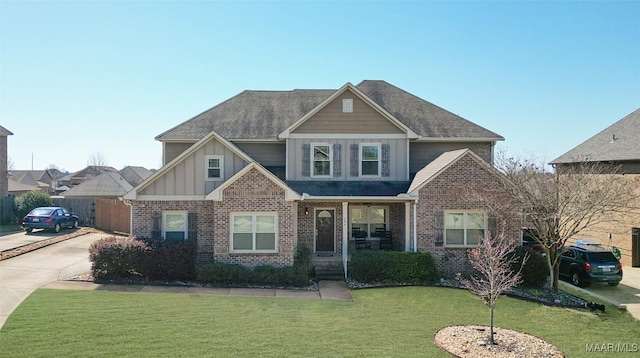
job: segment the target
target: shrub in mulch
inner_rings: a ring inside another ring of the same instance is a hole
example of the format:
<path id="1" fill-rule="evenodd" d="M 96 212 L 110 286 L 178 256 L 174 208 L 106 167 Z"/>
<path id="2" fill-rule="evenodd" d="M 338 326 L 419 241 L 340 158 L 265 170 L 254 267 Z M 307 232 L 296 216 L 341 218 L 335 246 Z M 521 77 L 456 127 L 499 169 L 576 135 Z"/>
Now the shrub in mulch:
<path id="1" fill-rule="evenodd" d="M 377 251 L 364 250 L 354 252 L 349 263 L 348 273 L 351 280 L 366 284 L 373 283 L 393 283 L 416 284 L 433 284 L 436 280 L 438 276 L 436 268 L 435 261 L 430 253 L 424 252 L 411 252 Z"/>

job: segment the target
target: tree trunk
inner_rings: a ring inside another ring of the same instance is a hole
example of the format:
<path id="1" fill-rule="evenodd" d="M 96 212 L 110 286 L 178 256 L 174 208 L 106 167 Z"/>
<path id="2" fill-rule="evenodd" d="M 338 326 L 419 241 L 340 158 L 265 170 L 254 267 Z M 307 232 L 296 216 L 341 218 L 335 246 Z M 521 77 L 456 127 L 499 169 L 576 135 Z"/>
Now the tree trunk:
<path id="1" fill-rule="evenodd" d="M 554 266 L 553 269 L 552 281 L 551 283 L 553 292 L 556 293 L 558 292 L 559 276 L 559 271 L 560 261 L 558 260 Z"/>
<path id="2" fill-rule="evenodd" d="M 490 326 L 489 341 L 491 345 L 494 345 L 494 305 L 491 305 L 490 308 Z"/>

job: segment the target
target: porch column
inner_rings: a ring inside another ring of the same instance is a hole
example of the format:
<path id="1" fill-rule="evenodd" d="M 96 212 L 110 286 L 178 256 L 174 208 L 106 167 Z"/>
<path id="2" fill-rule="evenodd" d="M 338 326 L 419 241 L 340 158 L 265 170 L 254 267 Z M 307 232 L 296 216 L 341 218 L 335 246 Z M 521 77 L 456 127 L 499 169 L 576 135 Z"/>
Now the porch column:
<path id="1" fill-rule="evenodd" d="M 345 280 L 347 277 L 347 267 L 348 253 L 349 235 L 348 226 L 349 228 L 348 221 L 348 202 L 342 202 L 342 256 L 343 262 L 344 274 Z"/>
<path id="2" fill-rule="evenodd" d="M 410 251 L 411 249 L 411 243 L 410 241 L 412 228 L 411 230 L 411 203 L 409 202 L 405 202 L 405 251 Z"/>

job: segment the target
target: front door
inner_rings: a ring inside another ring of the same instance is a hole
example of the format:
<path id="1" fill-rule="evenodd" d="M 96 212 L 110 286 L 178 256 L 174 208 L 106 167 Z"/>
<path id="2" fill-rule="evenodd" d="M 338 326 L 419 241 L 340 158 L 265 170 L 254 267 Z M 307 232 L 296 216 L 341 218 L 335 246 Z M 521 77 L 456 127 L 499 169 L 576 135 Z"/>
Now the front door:
<path id="1" fill-rule="evenodd" d="M 316 243 L 316 252 L 334 252 L 335 232 L 335 209 L 315 209 Z"/>

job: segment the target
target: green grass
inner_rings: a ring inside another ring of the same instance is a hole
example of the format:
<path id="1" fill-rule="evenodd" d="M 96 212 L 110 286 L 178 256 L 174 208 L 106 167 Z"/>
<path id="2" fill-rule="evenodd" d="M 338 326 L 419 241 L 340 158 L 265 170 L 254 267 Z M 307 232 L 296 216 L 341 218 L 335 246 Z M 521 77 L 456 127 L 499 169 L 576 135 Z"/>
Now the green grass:
<path id="1" fill-rule="evenodd" d="M 204 356 L 227 357 L 245 356 L 276 357 L 294 356 L 307 357 L 355 357 L 372 356 L 395 357 L 447 357 L 433 343 L 434 334 L 443 326 L 463 324 L 488 324 L 489 309 L 465 290 L 429 287 L 405 287 L 358 290 L 353 291 L 355 302 L 257 297 L 239 297 L 187 294 L 135 293 L 38 289 L 11 315 L 0 332 L 0 357 L 113 357 L 120 356 L 143 357 L 199 357 Z M 585 353 L 587 343 L 639 343 L 640 324 L 627 313 L 608 305 L 606 314 L 598 315 L 585 311 L 554 308 L 504 297 L 496 305 L 496 326 L 522 331 L 544 338 L 554 344 L 570 357 L 615 357 L 613 353 Z"/>

